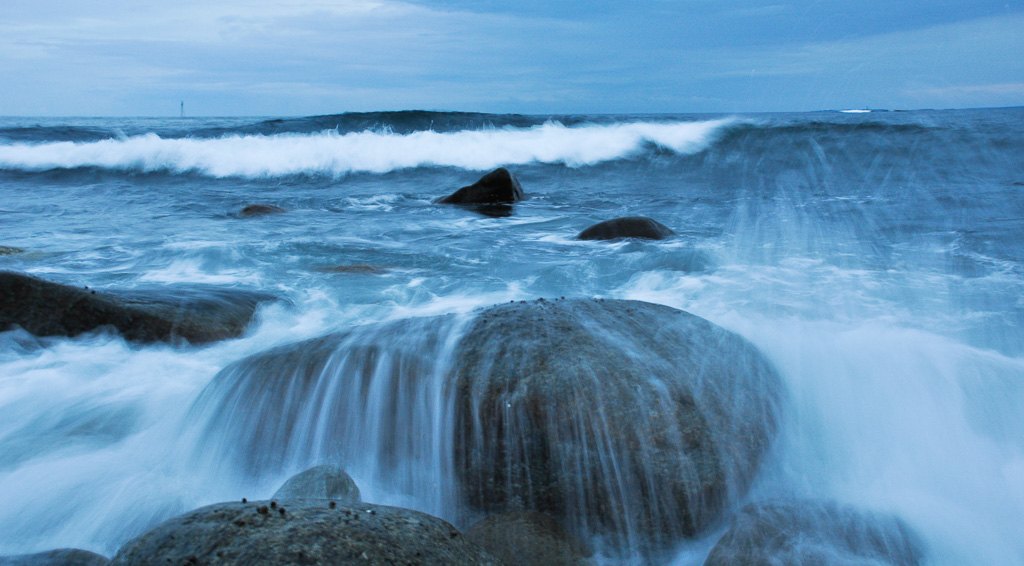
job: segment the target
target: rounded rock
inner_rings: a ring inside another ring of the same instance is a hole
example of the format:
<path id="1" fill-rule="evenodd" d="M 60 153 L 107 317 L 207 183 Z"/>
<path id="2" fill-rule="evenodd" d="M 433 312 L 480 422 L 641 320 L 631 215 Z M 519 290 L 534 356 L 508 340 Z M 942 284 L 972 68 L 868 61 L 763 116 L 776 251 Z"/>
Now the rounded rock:
<path id="1" fill-rule="evenodd" d="M 773 502 L 748 505 L 733 519 L 731 527 L 711 551 L 703 566 L 728 566 L 739 564 L 754 566 L 772 566 L 778 564 L 813 564 L 823 566 L 836 566 L 854 564 L 869 564 L 881 566 L 919 566 L 923 561 L 922 545 L 916 535 L 899 519 L 890 515 L 867 513 L 828 502 L 807 501 L 803 502 Z"/>
<path id="2" fill-rule="evenodd" d="M 727 504 L 741 496 L 774 434 L 784 391 L 781 380 L 764 357 L 748 341 L 705 320 L 670 307 L 634 301 L 576 299 L 498 305 L 481 311 L 456 348 L 450 377 L 455 399 L 455 465 L 467 503 L 473 508 L 494 513 L 528 509 L 548 513 L 577 532 L 605 535 L 617 546 L 655 553 L 709 526 Z"/>
<path id="3" fill-rule="evenodd" d="M 227 565 L 266 566 L 285 564 L 375 565 L 396 564 L 430 564 L 499 566 L 500 562 L 464 537 L 452 537 L 453 527 L 445 521 L 420 512 L 399 508 L 361 504 L 358 508 L 340 505 L 334 510 L 319 502 L 295 500 L 290 502 L 286 514 L 256 514 L 257 507 L 265 508 L 268 502 L 224 503 L 208 506 L 167 521 L 123 546 L 110 563 L 116 566 L 195 563 Z M 374 514 L 364 513 L 368 509 L 375 510 Z"/>
<path id="4" fill-rule="evenodd" d="M 662 240 L 675 236 L 675 232 L 662 224 L 650 218 L 644 217 L 622 217 L 600 222 L 585 229 L 575 237 L 580 240 L 607 240 L 627 238 L 633 238 L 657 240 Z"/>

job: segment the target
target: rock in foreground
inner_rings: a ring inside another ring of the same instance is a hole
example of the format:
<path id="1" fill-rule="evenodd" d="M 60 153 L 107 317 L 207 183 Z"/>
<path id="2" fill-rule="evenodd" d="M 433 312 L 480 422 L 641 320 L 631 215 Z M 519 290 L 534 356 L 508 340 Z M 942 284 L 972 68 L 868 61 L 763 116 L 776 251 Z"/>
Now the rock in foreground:
<path id="1" fill-rule="evenodd" d="M 604 221 L 588 227 L 575 237 L 580 240 L 607 240 L 627 238 L 633 238 L 657 240 L 662 240 L 675 236 L 675 232 L 662 224 L 650 218 L 644 217 L 623 217 Z"/>
<path id="2" fill-rule="evenodd" d="M 505 566 L 585 566 L 593 563 L 589 558 L 594 554 L 585 543 L 570 533 L 551 517 L 537 512 L 512 512 L 489 516 L 468 528 L 465 533 L 468 538 L 502 561 Z"/>
<path id="3" fill-rule="evenodd" d="M 604 535 L 610 551 L 627 548 L 652 556 L 717 520 L 724 505 L 742 495 L 774 433 L 784 391 L 780 380 L 763 356 L 747 341 L 698 317 L 667 307 L 643 302 L 581 299 L 497 305 L 465 317 L 453 315 L 398 320 L 283 346 L 236 362 L 217 374 L 197 402 L 215 441 L 199 449 L 236 461 L 238 469 L 253 474 L 279 473 L 284 451 L 303 459 L 325 453 L 359 468 L 379 470 L 374 480 L 419 494 L 439 489 L 442 497 L 473 512 L 541 511 L 580 536 Z"/>
<path id="4" fill-rule="evenodd" d="M 349 565 L 500 565 L 499 561 L 471 542 L 445 521 L 416 511 L 368 504 L 352 505 L 337 504 L 332 508 L 327 501 L 301 500 L 286 500 L 277 502 L 221 503 L 202 508 L 170 520 L 123 546 L 112 561 L 111 565 L 136 566 L 204 564 L 209 565 L 268 566 L 291 564 L 344 566 Z"/>
<path id="5" fill-rule="evenodd" d="M 163 341 L 183 341 L 199 344 L 240 336 L 245 329 L 260 304 L 275 298 L 261 293 L 204 287 L 173 288 L 157 291 L 135 291 L 120 293 L 101 292 L 51 282 L 15 272 L 0 272 L 0 332 L 17 325 L 38 336 L 74 336 L 104 327 L 114 327 L 126 340 L 145 343 Z"/>
<path id="6" fill-rule="evenodd" d="M 435 202 L 446 204 L 483 205 L 509 204 L 523 200 L 524 194 L 519 181 L 505 168 L 498 168 L 485 175 L 473 184 L 459 189 L 451 195 L 439 199 Z"/>
<path id="7" fill-rule="evenodd" d="M 488 512 L 532 510 L 548 513 L 578 532 L 604 534 L 617 545 L 653 553 L 699 531 L 716 518 L 725 503 L 744 491 L 774 433 L 783 391 L 780 379 L 759 352 L 745 340 L 698 317 L 665 306 L 633 301 L 574 300 L 540 301 L 495 306 L 481 312 L 455 349 L 451 381 L 455 389 L 455 463 L 468 504 Z"/>
<path id="8" fill-rule="evenodd" d="M 40 553 L 11 556 L 0 556 L 0 566 L 106 566 L 110 561 L 105 557 L 88 551 L 77 549 L 59 549 Z"/>
<path id="9" fill-rule="evenodd" d="M 340 467 L 328 465 L 322 465 L 311 468 L 292 477 L 273 495 L 271 499 L 324 499 L 347 503 L 358 503 L 361 499 L 360 492 L 357 486 L 350 476 Z"/>
<path id="10" fill-rule="evenodd" d="M 891 516 L 870 514 L 828 503 L 814 502 L 766 503 L 746 506 L 734 520 L 731 527 L 709 554 L 703 566 L 730 566 L 740 564 L 752 566 L 772 566 L 780 564 L 813 564 L 817 566 L 843 566 L 855 564 L 882 566 L 917 566 L 922 563 L 923 551 L 917 538 L 901 520 Z"/>

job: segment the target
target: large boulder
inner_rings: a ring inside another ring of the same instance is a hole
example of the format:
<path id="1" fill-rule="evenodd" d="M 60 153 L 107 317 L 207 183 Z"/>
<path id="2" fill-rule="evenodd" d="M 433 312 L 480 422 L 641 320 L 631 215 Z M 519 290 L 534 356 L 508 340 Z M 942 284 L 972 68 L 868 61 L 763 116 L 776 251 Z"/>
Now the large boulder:
<path id="1" fill-rule="evenodd" d="M 78 549 L 59 549 L 39 553 L 10 556 L 0 556 L 0 566 L 105 566 L 110 563 L 108 558 L 95 553 Z"/>
<path id="2" fill-rule="evenodd" d="M 282 564 L 330 565 L 334 566 L 414 564 L 419 565 L 500 565 L 499 561 L 471 542 L 450 524 L 438 518 L 412 510 L 368 504 L 350 505 L 313 500 L 286 500 L 281 502 L 262 501 L 211 505 L 171 519 L 124 545 L 111 561 L 111 565 L 136 566 L 206 564 L 249 566 L 274 566 Z"/>
<path id="3" fill-rule="evenodd" d="M 472 205 L 488 205 L 509 204 L 523 200 L 524 194 L 520 183 L 507 169 L 502 167 L 489 172 L 471 185 L 460 188 L 451 195 L 438 199 L 436 203 Z"/>
<path id="4" fill-rule="evenodd" d="M 502 561 L 505 566 L 592 566 L 592 550 L 582 541 L 549 516 L 535 511 L 522 511 L 490 515 L 466 529 L 465 534 L 468 538 Z"/>
<path id="5" fill-rule="evenodd" d="M 609 544 L 601 550 L 633 549 L 653 557 L 688 535 L 696 534 L 718 519 L 723 508 L 741 497 L 774 435 L 784 392 L 780 379 L 765 358 L 749 342 L 705 320 L 670 307 L 634 301 L 577 299 L 507 303 L 462 316 L 423 317 L 365 326 L 277 348 L 240 360 L 218 373 L 197 400 L 192 414 L 210 430 L 196 452 L 234 463 L 240 472 L 257 476 L 283 472 L 287 462 L 326 458 L 372 472 L 376 485 L 425 498 L 454 518 L 518 511 L 547 513 L 580 537 L 599 535 Z"/>
<path id="6" fill-rule="evenodd" d="M 292 477 L 273 495 L 271 499 L 324 499 L 347 503 L 357 503 L 361 501 L 360 491 L 354 481 L 344 470 L 337 466 L 327 465 L 320 465 L 304 471 Z"/>
<path id="7" fill-rule="evenodd" d="M 460 477 L 464 497 L 471 507 L 489 512 L 536 510 L 552 515 L 577 532 L 603 534 L 614 543 L 648 554 L 663 550 L 683 536 L 696 534 L 714 521 L 726 505 L 744 492 L 775 432 L 783 391 L 781 380 L 764 357 L 749 342 L 699 317 L 665 306 L 634 301 L 575 300 L 539 301 L 498 305 L 480 312 L 454 351 L 450 381 L 455 390 L 455 468 Z"/>
<path id="8" fill-rule="evenodd" d="M 577 235 L 575 239 L 584 240 L 607 240 L 627 238 L 633 238 L 657 240 L 667 239 L 675 235 L 673 231 L 659 222 L 647 217 L 622 217 L 601 222 L 588 227 Z"/>
<path id="9" fill-rule="evenodd" d="M 753 566 L 774 566 L 780 564 L 812 564 L 818 566 L 862 565 L 887 566 L 919 566 L 923 560 L 923 548 L 917 536 L 901 521 L 894 516 L 866 513 L 832 503 L 808 501 L 804 502 L 773 502 L 748 505 L 734 518 L 731 527 L 711 551 L 703 566 L 732 566 L 738 564 Z"/>
<path id="10" fill-rule="evenodd" d="M 208 287 L 170 288 L 158 290 L 119 292 L 102 292 L 52 282 L 16 272 L 0 272 L 0 332 L 18 326 L 37 336 L 74 336 L 104 327 L 111 327 L 130 341 L 146 343 L 164 341 L 200 344 L 240 336 L 245 329 L 260 304 L 275 299 L 263 293 Z"/>

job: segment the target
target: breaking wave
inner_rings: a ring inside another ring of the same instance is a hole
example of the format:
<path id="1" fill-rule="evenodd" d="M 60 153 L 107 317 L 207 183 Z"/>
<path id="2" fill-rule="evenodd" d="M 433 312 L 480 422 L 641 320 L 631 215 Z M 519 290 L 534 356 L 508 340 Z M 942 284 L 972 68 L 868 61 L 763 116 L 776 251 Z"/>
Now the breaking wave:
<path id="1" fill-rule="evenodd" d="M 543 163 L 580 167 L 630 157 L 650 147 L 686 154 L 698 153 L 709 146 L 734 119 L 689 122 L 631 122 L 602 125 L 592 124 L 567 126 L 555 121 L 528 128 L 473 129 L 450 132 L 420 131 L 399 135 L 387 129 L 340 133 L 334 129 L 310 134 L 246 135 L 233 134 L 211 139 L 168 138 L 152 133 L 116 139 L 82 142 L 17 143 L 0 145 L 0 168 L 18 171 L 40 171 L 58 169 L 96 168 L 136 172 L 196 173 L 214 177 L 275 177 L 304 174 L 337 176 L 358 172 L 382 173 L 402 169 L 430 166 L 485 170 L 498 166 Z"/>

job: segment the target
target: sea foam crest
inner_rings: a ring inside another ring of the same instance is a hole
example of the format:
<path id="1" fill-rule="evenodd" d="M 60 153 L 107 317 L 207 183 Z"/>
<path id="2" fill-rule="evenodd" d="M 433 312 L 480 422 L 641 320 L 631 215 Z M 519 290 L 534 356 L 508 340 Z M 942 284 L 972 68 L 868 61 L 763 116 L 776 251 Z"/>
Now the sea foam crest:
<path id="1" fill-rule="evenodd" d="M 382 173 L 399 169 L 426 166 L 449 166 L 482 171 L 498 166 L 534 163 L 560 163 L 570 166 L 584 166 L 627 157 L 651 144 L 683 154 L 696 153 L 709 146 L 731 119 L 694 122 L 633 122 L 604 125 L 591 124 L 568 127 L 554 121 L 530 128 L 504 128 L 447 132 L 421 131 L 405 134 L 371 130 L 341 134 L 333 130 L 310 134 L 232 135 L 211 139 L 165 138 L 152 134 L 88 142 L 15 143 L 0 146 L 0 169 L 33 171 L 90 167 L 143 172 L 161 171 L 192 172 L 218 177 L 259 177 L 304 174 L 341 175 L 352 172 Z"/>

